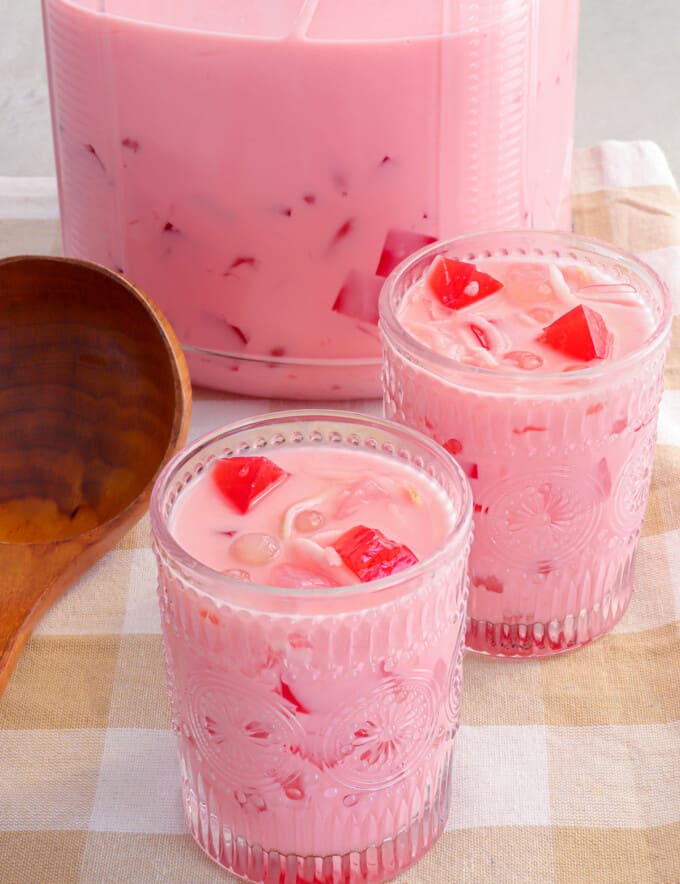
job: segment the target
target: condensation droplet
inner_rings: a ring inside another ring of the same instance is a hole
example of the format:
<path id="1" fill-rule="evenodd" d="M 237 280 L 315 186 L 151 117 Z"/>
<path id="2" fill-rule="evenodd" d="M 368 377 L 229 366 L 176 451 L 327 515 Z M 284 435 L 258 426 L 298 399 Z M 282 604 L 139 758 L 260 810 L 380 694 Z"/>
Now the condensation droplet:
<path id="1" fill-rule="evenodd" d="M 344 796 L 343 801 L 343 805 L 347 807 L 351 807 L 355 806 L 358 802 L 358 796 L 355 794 L 349 794 Z"/>

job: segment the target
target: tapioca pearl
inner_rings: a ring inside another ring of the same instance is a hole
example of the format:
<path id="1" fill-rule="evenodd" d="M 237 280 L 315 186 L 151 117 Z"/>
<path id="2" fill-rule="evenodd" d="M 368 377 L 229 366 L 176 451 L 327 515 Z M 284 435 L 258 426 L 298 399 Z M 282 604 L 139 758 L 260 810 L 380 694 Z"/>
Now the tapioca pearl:
<path id="1" fill-rule="evenodd" d="M 553 319 L 555 315 L 554 311 L 546 307 L 533 307 L 527 311 L 527 315 L 536 320 L 536 322 L 542 325 L 550 323 Z"/>
<path id="2" fill-rule="evenodd" d="M 314 510 L 304 510 L 296 515 L 293 524 L 294 530 L 303 533 L 310 533 L 321 529 L 325 524 L 326 520 L 324 515 L 320 511 Z"/>
<path id="3" fill-rule="evenodd" d="M 504 355 L 503 359 L 511 363 L 518 368 L 529 371 L 536 369 L 543 365 L 543 359 L 537 354 L 527 351 L 516 350 L 508 352 Z"/>
<path id="4" fill-rule="evenodd" d="M 269 534 L 254 532 L 241 535 L 234 540 L 230 547 L 230 551 L 235 558 L 243 563 L 253 565 L 264 565 L 275 559 L 281 551 L 281 544 L 277 538 Z"/>
<path id="5" fill-rule="evenodd" d="M 252 577 L 248 571 L 243 569 L 232 568 L 224 571 L 225 576 L 232 578 L 232 579 L 244 582 L 252 582 Z"/>

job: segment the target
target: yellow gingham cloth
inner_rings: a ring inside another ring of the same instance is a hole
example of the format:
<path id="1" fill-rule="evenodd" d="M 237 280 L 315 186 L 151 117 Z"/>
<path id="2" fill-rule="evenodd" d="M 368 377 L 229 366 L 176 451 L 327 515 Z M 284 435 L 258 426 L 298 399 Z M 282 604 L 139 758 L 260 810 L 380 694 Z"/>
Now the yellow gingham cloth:
<path id="1" fill-rule="evenodd" d="M 429 855 L 397 879 L 400 884 L 559 884 L 593 882 L 612 884 L 678 884 L 680 877 L 680 198 L 663 155 L 652 142 L 608 142 L 575 154 L 574 211 L 576 229 L 638 253 L 660 272 L 673 291 L 675 319 L 659 425 L 659 443 L 649 506 L 639 550 L 636 587 L 631 606 L 612 634 L 577 652 L 551 660 L 509 661 L 466 656 L 462 723 L 455 748 L 453 808 L 446 832 Z M 104 884 L 108 882 L 234 882 L 206 857 L 188 835 L 181 808 L 179 769 L 166 692 L 148 519 L 144 520 L 53 607 L 30 640 L 0 703 L 0 883 L 10 884 Z M 0 254 L 58 251 L 55 186 L 52 179 L 0 179 Z M 191 436 L 238 418 L 288 407 L 290 403 L 246 399 L 197 391 Z M 379 402 L 332 403 L 377 415 Z"/>

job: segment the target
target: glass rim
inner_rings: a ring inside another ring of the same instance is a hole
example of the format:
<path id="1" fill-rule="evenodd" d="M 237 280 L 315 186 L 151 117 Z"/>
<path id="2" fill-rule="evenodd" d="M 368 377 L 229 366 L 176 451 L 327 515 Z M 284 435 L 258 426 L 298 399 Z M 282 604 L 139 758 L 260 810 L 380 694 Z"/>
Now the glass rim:
<path id="1" fill-rule="evenodd" d="M 598 380 L 619 369 L 624 369 L 642 360 L 660 346 L 670 331 L 673 313 L 672 302 L 668 286 L 655 270 L 633 253 L 596 238 L 564 231 L 503 228 L 466 234 L 443 240 L 439 240 L 412 253 L 393 270 L 384 282 L 379 299 L 379 323 L 383 344 L 387 342 L 396 347 L 403 356 L 444 377 L 457 374 L 468 379 L 522 381 L 521 390 L 514 386 L 507 392 L 518 393 L 531 393 L 533 388 L 552 382 L 562 386 L 571 379 Z M 535 246 L 548 248 L 551 244 L 560 244 L 614 261 L 632 270 L 660 292 L 663 305 L 662 313 L 652 332 L 639 347 L 614 360 L 598 360 L 596 364 L 566 372 L 528 372 L 517 367 L 503 366 L 491 368 L 463 363 L 449 356 L 435 352 L 408 332 L 398 320 L 393 301 L 402 286 L 404 278 L 414 265 L 422 260 L 444 254 L 464 243 L 479 244 L 480 250 L 493 237 L 509 238 L 521 236 L 529 237 L 536 240 Z"/>
<path id="2" fill-rule="evenodd" d="M 260 414 L 221 426 L 202 435 L 179 451 L 164 467 L 154 483 L 149 506 L 152 536 L 164 552 L 185 572 L 184 576 L 198 578 L 200 591 L 216 600 L 229 602 L 229 587 L 245 595 L 251 593 L 260 600 L 270 598 L 274 600 L 290 599 L 316 601 L 323 599 L 336 601 L 364 595 L 371 598 L 421 576 L 428 571 L 438 567 L 464 547 L 466 537 L 472 526 L 472 491 L 464 472 L 456 460 L 441 446 L 423 433 L 392 421 L 355 412 L 329 409 L 295 409 L 285 411 Z M 353 424 L 360 428 L 374 428 L 415 442 L 430 455 L 435 457 L 457 483 L 461 493 L 461 504 L 445 538 L 437 549 L 408 568 L 374 581 L 354 583 L 337 587 L 291 588 L 239 581 L 207 565 L 194 557 L 178 543 L 170 531 L 163 509 L 171 485 L 179 472 L 200 451 L 215 442 L 252 430 L 297 422 L 311 423 L 316 421 L 328 424 L 330 429 L 333 422 Z M 224 594 L 211 589 L 210 585 L 224 587 Z"/>

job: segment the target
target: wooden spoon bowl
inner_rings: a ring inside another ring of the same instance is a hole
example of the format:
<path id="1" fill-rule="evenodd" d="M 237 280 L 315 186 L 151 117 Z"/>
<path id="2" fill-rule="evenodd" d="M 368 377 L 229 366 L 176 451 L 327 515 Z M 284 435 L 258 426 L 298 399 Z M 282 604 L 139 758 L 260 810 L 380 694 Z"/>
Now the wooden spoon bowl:
<path id="1" fill-rule="evenodd" d="M 191 387 L 181 348 L 166 318 L 146 296 L 121 276 L 98 265 L 71 259 L 25 256 L 0 260 L 0 692 L 38 619 L 59 596 L 146 512 L 154 479 L 165 462 L 185 443 L 190 415 Z"/>

